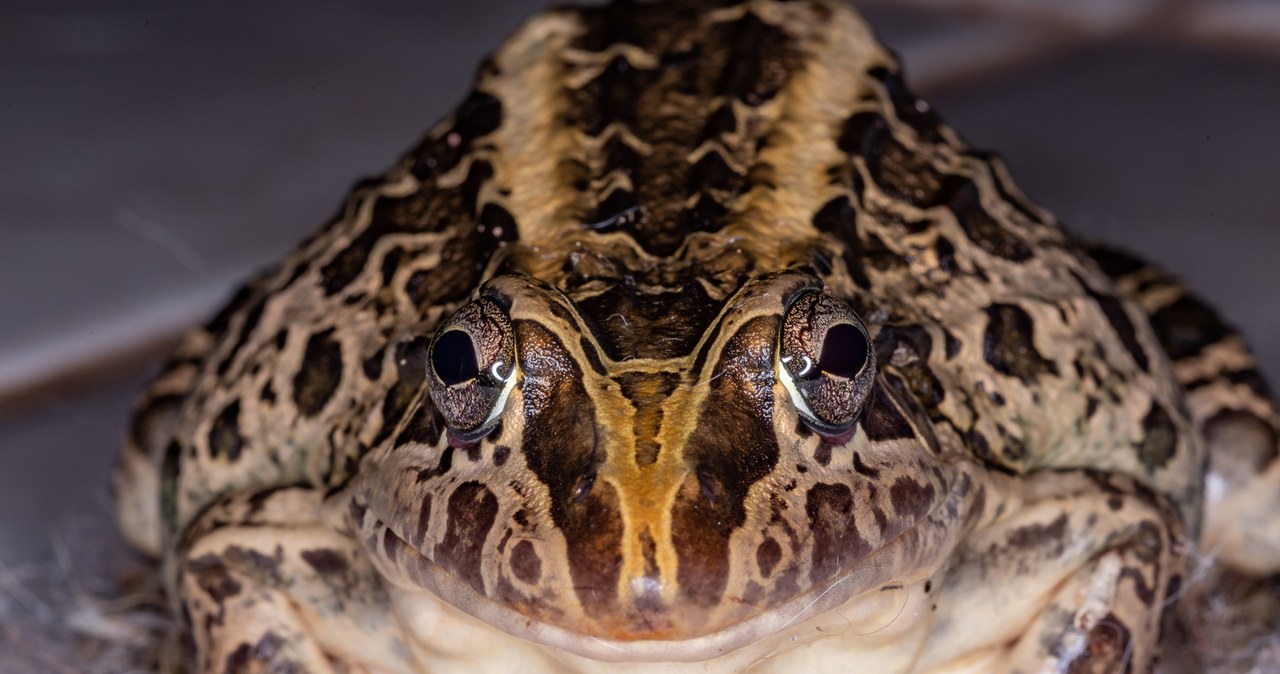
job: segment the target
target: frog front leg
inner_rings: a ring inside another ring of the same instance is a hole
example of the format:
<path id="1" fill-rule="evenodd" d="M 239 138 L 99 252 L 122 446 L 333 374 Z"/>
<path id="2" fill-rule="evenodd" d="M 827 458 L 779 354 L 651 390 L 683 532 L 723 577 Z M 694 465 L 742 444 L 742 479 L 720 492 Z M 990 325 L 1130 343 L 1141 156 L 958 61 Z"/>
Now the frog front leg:
<path id="1" fill-rule="evenodd" d="M 934 631 L 920 670 L 935 673 L 984 672 L 1007 674 L 1149 672 L 1155 660 L 1163 611 L 1183 569 L 1184 557 L 1176 551 L 1180 525 L 1174 513 L 1159 502 L 1159 498 L 1127 478 L 1093 473 L 1045 473 L 1027 478 L 1014 498 L 991 511 L 992 521 L 972 534 L 959 551 L 955 562 L 939 577 Z"/>
<path id="2" fill-rule="evenodd" d="M 327 525 L 322 514 L 322 494 L 312 489 L 287 488 L 229 497 L 215 503 L 189 527 L 173 561 L 174 586 L 189 633 L 191 671 L 224 674 L 283 672 L 322 674 L 357 672 L 415 672 L 398 626 L 389 609 L 380 577 L 368 562 L 357 541 Z"/>

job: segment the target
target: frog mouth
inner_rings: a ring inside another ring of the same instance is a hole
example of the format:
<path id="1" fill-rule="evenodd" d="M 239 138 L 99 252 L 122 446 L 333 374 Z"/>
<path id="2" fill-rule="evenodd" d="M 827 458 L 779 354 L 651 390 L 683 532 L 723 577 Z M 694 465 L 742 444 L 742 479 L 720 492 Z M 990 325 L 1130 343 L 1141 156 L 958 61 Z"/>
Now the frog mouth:
<path id="1" fill-rule="evenodd" d="M 953 491 L 920 519 L 852 565 L 845 574 L 743 619 L 712 627 L 711 631 L 687 636 L 668 632 L 658 639 L 646 634 L 638 638 L 620 638 L 600 631 L 598 622 L 587 620 L 554 620 L 558 616 L 526 612 L 521 605 L 488 595 L 451 570 L 436 563 L 389 528 L 386 533 L 400 541 L 400 570 L 393 573 L 408 581 L 400 584 L 431 593 L 444 610 L 467 614 L 510 635 L 591 659 L 606 662 L 695 662 L 731 656 L 748 646 L 762 644 L 772 652 L 830 633 L 803 629 L 807 623 L 860 598 L 922 582 L 934 574 L 960 537 L 958 510 L 952 502 L 959 495 Z M 642 617 L 622 616 L 632 625 L 645 623 Z M 680 605 L 664 609 L 667 613 L 681 610 Z M 746 649 L 745 655 L 753 658 L 754 649 Z"/>

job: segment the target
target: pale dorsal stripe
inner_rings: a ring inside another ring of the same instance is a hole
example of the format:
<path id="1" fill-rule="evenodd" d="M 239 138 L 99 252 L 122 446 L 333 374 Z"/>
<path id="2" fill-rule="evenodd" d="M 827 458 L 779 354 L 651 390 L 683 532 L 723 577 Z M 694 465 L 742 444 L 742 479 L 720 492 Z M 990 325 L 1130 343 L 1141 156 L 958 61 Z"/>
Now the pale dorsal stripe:
<path id="1" fill-rule="evenodd" d="M 825 170 L 849 159 L 836 144 L 842 125 L 873 86 L 866 72 L 874 67 L 894 67 L 892 57 L 879 46 L 862 20 L 848 9 L 835 8 L 828 23 L 820 25 L 783 6 L 769 5 L 761 11 L 767 21 L 778 23 L 794 34 L 804 54 L 804 67 L 796 72 L 765 113 L 775 118 L 769 142 L 757 159 L 774 167 L 774 186 L 759 185 L 743 197 L 736 207 L 737 214 L 723 232 L 736 237 L 763 268 L 775 269 L 797 262 L 783 257 L 785 251 L 798 250 L 798 245 L 813 241 L 821 235 L 810 223 L 813 215 L 842 188 L 832 186 Z"/>

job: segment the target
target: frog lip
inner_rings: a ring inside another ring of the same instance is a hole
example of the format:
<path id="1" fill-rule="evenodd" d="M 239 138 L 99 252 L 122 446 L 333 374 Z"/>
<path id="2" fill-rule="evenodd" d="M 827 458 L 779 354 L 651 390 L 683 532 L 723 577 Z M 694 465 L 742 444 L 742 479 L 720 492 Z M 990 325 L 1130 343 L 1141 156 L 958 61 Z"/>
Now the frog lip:
<path id="1" fill-rule="evenodd" d="M 689 638 L 624 640 L 584 633 L 531 616 L 481 593 L 446 569 L 421 556 L 418 563 L 409 569 L 409 575 L 415 584 L 451 606 L 511 635 L 599 661 L 614 662 L 688 662 L 705 660 L 728 654 L 829 607 L 835 602 L 806 600 L 800 611 L 774 610 L 709 634 Z"/>
<path id="2" fill-rule="evenodd" d="M 873 551 L 856 566 L 833 581 L 813 588 L 751 617 L 725 625 L 708 633 L 650 638 L 625 639 L 593 632 L 589 624 L 577 630 L 522 612 L 517 608 L 485 594 L 448 569 L 437 564 L 390 529 L 386 530 L 402 542 L 404 552 L 413 557 L 401 568 L 413 587 L 430 593 L 453 609 L 470 615 L 508 634 L 598 661 L 611 662 L 695 662 L 722 657 L 795 627 L 866 593 L 898 585 L 903 573 L 919 572 L 918 568 L 900 568 L 902 558 L 920 554 L 911 550 L 913 536 L 925 522 L 944 512 L 947 499 L 941 499 L 931 512 Z M 934 555 L 940 561 L 944 555 Z"/>

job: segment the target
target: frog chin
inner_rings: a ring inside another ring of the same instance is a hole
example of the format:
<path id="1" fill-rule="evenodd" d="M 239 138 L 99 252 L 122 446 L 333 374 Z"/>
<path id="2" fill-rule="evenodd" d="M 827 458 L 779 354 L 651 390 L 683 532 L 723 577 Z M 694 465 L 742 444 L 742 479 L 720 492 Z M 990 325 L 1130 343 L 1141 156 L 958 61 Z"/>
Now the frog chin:
<path id="1" fill-rule="evenodd" d="M 487 595 L 448 569 L 437 564 L 401 538 L 400 568 L 383 570 L 384 575 L 400 588 L 395 602 L 401 611 L 453 614 L 461 612 L 510 635 L 559 650 L 566 656 L 606 662 L 696 662 L 715 660 L 754 662 L 763 653 L 775 653 L 812 640 L 844 634 L 869 634 L 892 623 L 899 629 L 911 626 L 898 623 L 905 604 L 917 590 L 910 589 L 934 575 L 960 536 L 961 526 L 952 494 L 923 518 L 848 567 L 833 579 L 765 609 L 746 612 L 725 612 L 735 619 L 707 622 L 700 617 L 690 620 L 682 612 L 706 614 L 702 608 L 678 604 L 651 610 L 647 620 L 632 609 L 627 615 L 568 618 L 569 611 L 558 614 L 544 610 L 532 614 L 524 606 Z M 698 633 L 675 630 L 625 631 L 605 629 L 604 625 L 646 625 L 701 624 Z M 727 596 L 740 596 L 745 588 L 730 588 Z"/>

